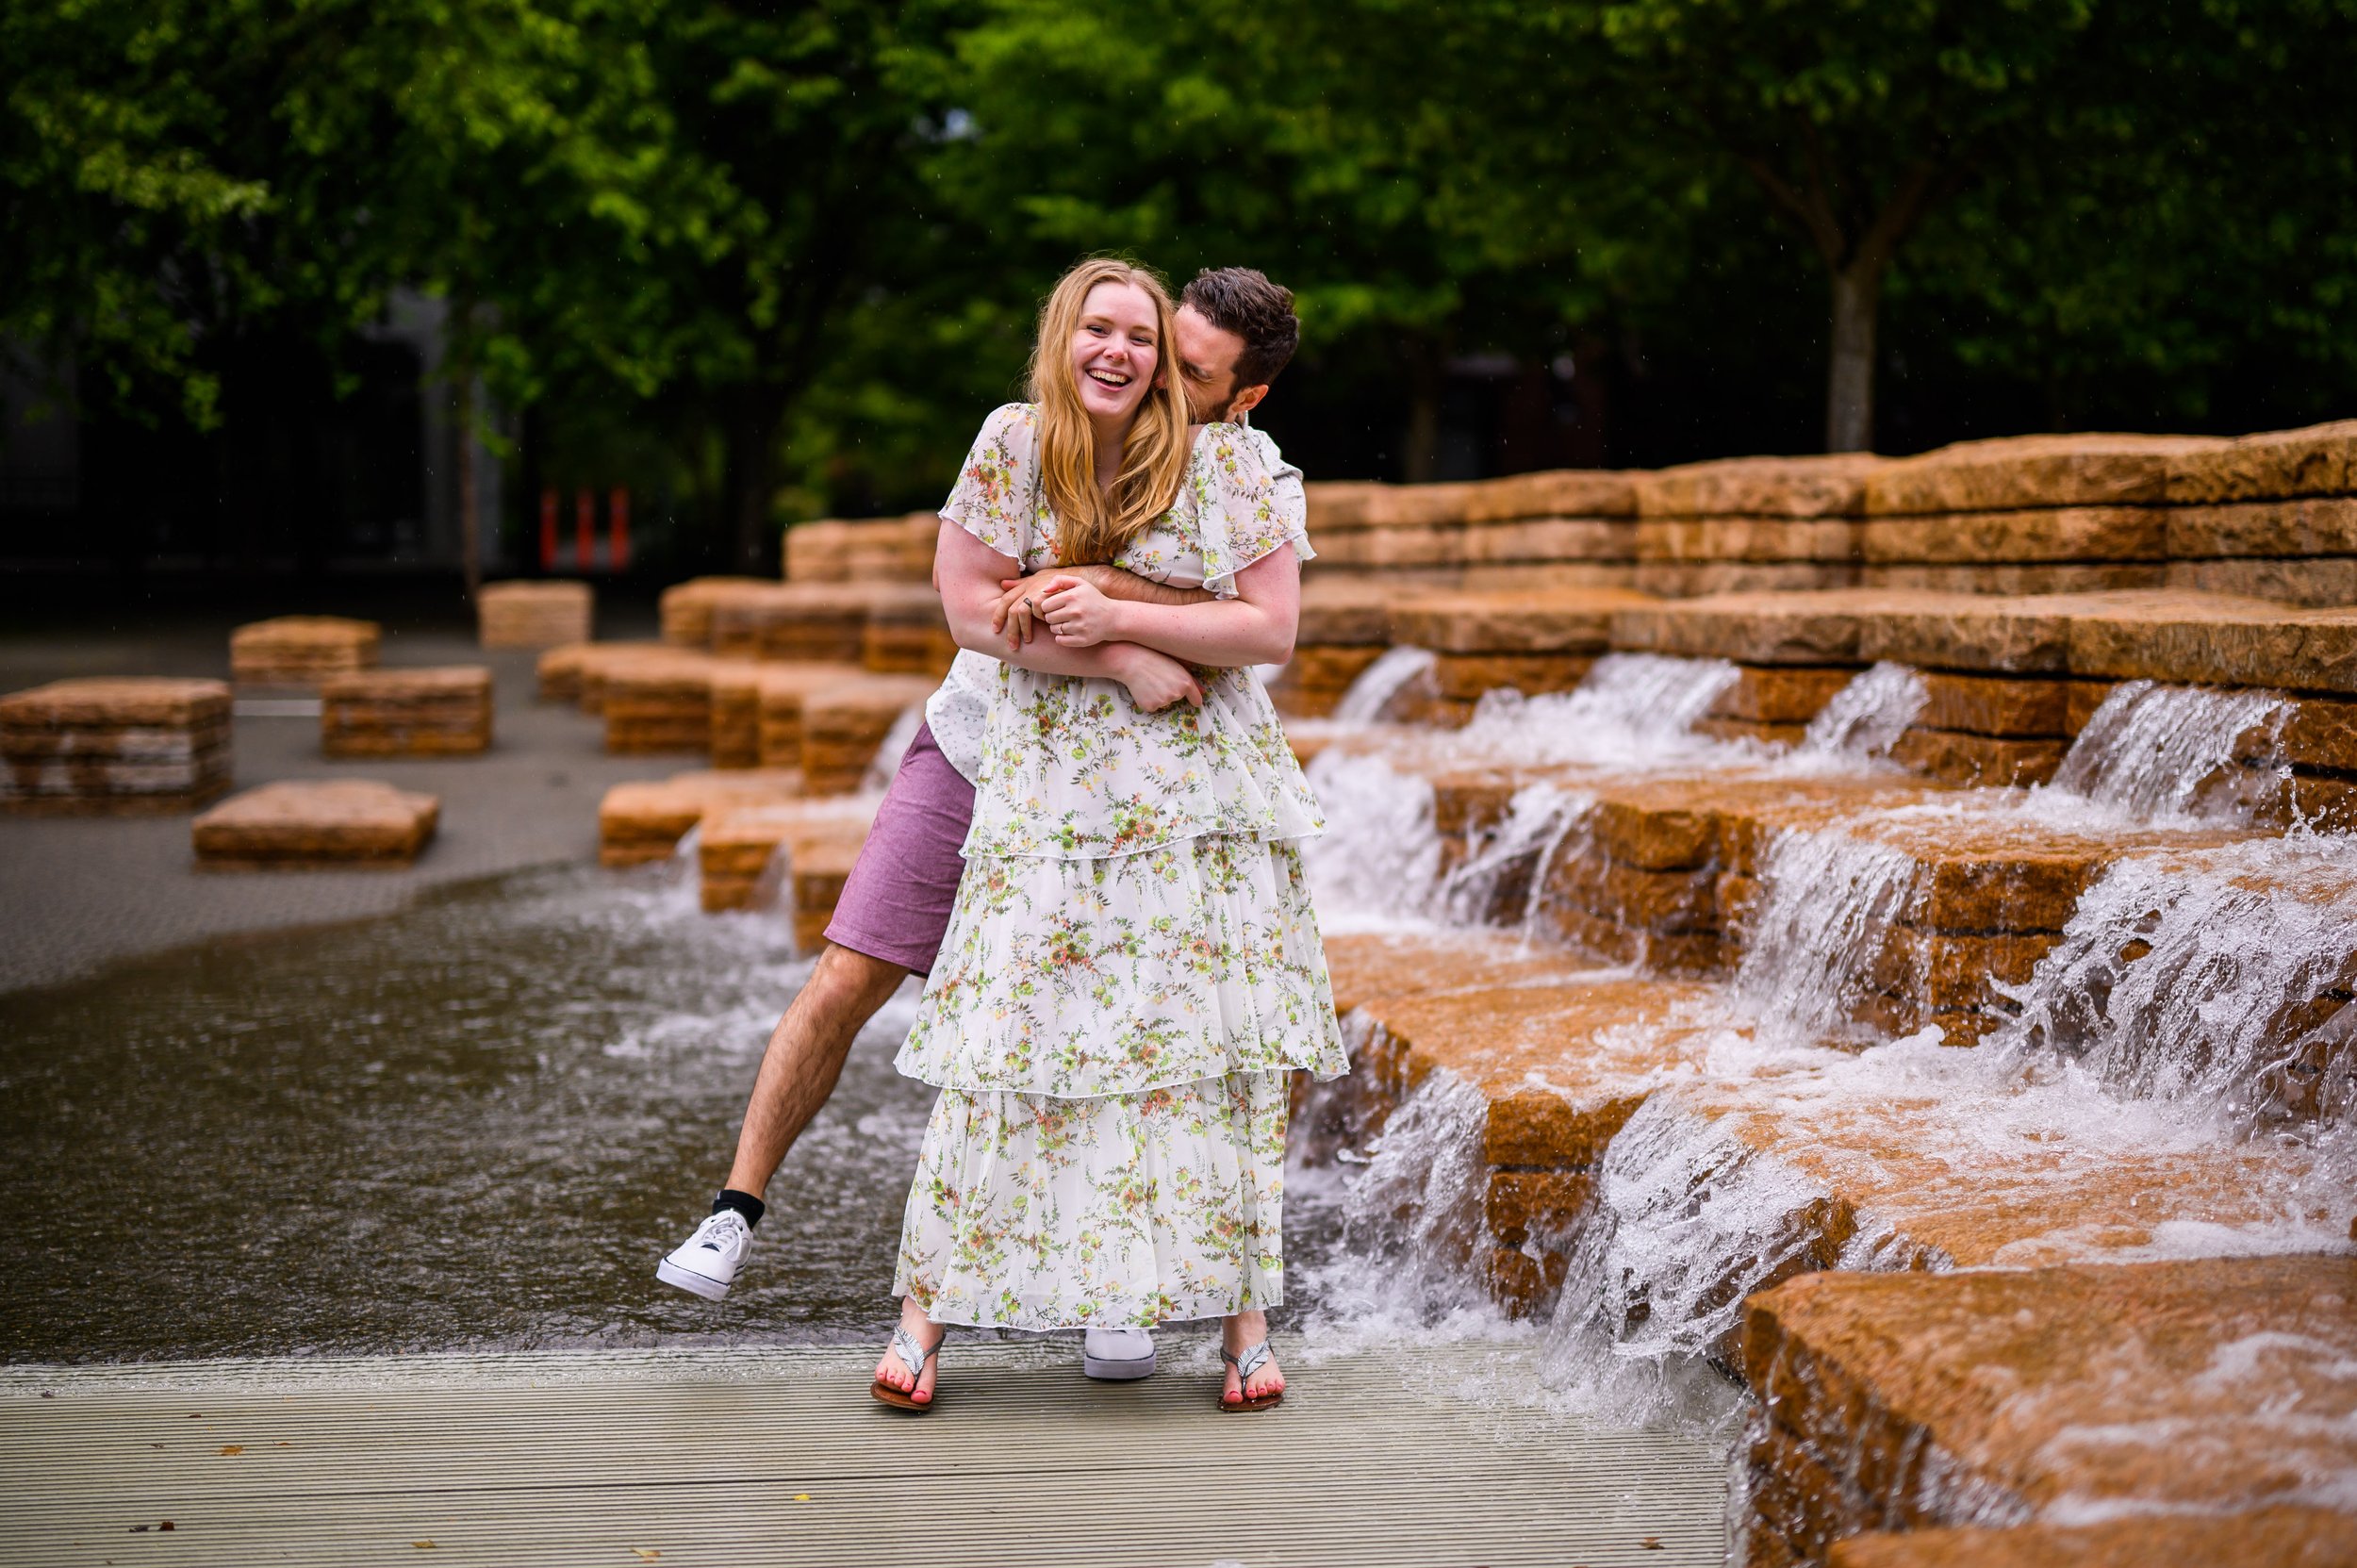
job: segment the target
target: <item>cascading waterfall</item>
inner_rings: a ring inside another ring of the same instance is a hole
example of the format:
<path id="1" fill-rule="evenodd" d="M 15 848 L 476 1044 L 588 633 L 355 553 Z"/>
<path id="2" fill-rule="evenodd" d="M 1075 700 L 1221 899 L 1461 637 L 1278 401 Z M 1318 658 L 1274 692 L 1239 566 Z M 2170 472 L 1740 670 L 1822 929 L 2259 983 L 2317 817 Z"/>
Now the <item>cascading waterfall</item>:
<path id="1" fill-rule="evenodd" d="M 1543 782 L 1525 786 L 1512 797 L 1501 823 L 1478 837 L 1462 862 L 1442 879 L 1434 901 L 1439 918 L 1453 926 L 1502 925 L 1535 937 L 1548 874 L 1566 844 L 1583 828 L 1593 804 L 1592 797 Z"/>
<path id="2" fill-rule="evenodd" d="M 1327 819 L 1327 832 L 1301 846 L 1322 920 L 1331 930 L 1353 924 L 1396 925 L 1423 923 L 1426 902 L 1440 872 L 1442 854 L 1432 787 L 1426 779 L 1393 769 L 1384 759 L 1335 750 L 1319 754 L 1305 772 Z"/>
<path id="3" fill-rule="evenodd" d="M 1854 1033 L 1849 1012 L 1868 987 L 1893 932 L 1918 896 L 1921 867 L 1907 852 L 1866 837 L 1831 831 L 1787 830 L 1772 840 L 1761 869 L 1762 892 L 1734 983 L 1738 1000 L 1759 1017 L 1763 1029 L 1775 1036 L 1807 1041 Z"/>
<path id="4" fill-rule="evenodd" d="M 2272 765 L 2243 766 L 2241 758 L 2271 758 L 2274 742 L 2292 710 L 2287 701 L 2271 692 L 2160 685 L 2149 681 L 2130 681 L 2114 688 L 2082 730 L 2047 790 L 2088 801 L 2138 820 L 2192 816 L 2246 820 L 2282 790 L 2286 773 Z"/>
<path id="5" fill-rule="evenodd" d="M 1876 664 L 1846 684 L 1808 724 L 1802 750 L 1816 755 L 1861 761 L 1886 757 L 1926 705 L 1929 694 L 1920 674 L 1908 666 L 1885 661 Z"/>
<path id="6" fill-rule="evenodd" d="M 880 794 L 887 789 L 917 731 L 926 718 L 924 703 L 914 703 L 900 713 L 885 735 L 864 775 L 861 788 L 864 793 Z"/>
<path id="7" fill-rule="evenodd" d="M 2060 940 L 2023 987 L 2009 993 L 2022 1010 L 1996 1043 L 2022 1052 L 2066 1052 L 2121 1093 L 2212 1104 L 2240 1121 L 2295 1116 L 2357 1124 L 2357 1008 L 2349 1004 L 2357 975 L 2357 842 L 2335 834 L 2247 841 L 2189 854 L 2135 856 L 2113 867 L 2083 897 Z"/>
<path id="8" fill-rule="evenodd" d="M 1647 654 L 1612 654 L 1599 660 L 1574 691 L 1528 697 L 1509 689 L 1488 692 L 1458 738 L 1468 751 L 1534 765 L 1562 763 L 1654 767 L 1726 753 L 1733 749 L 1694 735 L 1693 727 L 1740 674 L 1728 661 L 1676 658 Z"/>
<path id="9" fill-rule="evenodd" d="M 1389 718 L 1393 701 L 1421 684 L 1428 685 L 1437 658 L 1427 650 L 1406 645 L 1390 648 L 1353 681 L 1330 715 L 1334 723 L 1360 725 L 1376 723 Z"/>

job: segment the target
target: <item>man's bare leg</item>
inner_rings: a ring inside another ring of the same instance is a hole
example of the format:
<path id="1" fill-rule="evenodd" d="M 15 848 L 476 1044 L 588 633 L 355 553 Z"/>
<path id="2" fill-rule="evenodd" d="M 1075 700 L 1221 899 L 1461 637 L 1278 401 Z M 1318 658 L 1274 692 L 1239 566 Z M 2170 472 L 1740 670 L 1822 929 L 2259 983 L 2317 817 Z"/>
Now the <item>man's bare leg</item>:
<path id="1" fill-rule="evenodd" d="M 749 1100 L 727 1187 L 759 1197 L 800 1132 L 832 1095 L 857 1033 L 909 977 L 909 969 L 831 943 L 824 948 L 809 978 L 772 1032 Z"/>
<path id="2" fill-rule="evenodd" d="M 830 943 L 771 1035 L 750 1095 L 729 1182 L 707 1219 L 659 1264 L 656 1276 L 665 1282 L 714 1301 L 726 1297 L 764 1209 L 761 1194 L 803 1129 L 832 1095 L 851 1045 L 862 1029 L 911 973 L 900 966 Z"/>

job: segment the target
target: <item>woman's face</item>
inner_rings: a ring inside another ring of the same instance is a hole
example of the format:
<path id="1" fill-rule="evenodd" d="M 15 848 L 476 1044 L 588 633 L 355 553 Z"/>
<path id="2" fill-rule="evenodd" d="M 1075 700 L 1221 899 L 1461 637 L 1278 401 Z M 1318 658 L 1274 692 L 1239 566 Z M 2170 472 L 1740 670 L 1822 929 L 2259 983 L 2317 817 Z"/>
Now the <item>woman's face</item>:
<path id="1" fill-rule="evenodd" d="M 1134 284 L 1108 281 L 1096 285 L 1086 296 L 1070 346 L 1071 364 L 1082 408 L 1092 420 L 1126 420 L 1134 415 L 1148 388 L 1162 381 L 1156 311 L 1151 297 Z"/>

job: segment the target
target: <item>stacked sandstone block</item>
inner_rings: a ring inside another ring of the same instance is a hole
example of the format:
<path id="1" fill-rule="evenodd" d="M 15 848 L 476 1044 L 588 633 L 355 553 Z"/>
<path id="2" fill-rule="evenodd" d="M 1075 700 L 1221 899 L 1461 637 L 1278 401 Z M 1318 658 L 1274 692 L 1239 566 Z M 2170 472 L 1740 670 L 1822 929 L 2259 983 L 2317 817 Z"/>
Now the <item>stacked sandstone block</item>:
<path id="1" fill-rule="evenodd" d="M 1637 496 L 1631 475 L 1601 470 L 1559 470 L 1459 484 L 1404 486 L 1359 483 L 1331 483 L 1308 486 L 1310 536 L 1322 571 L 1381 575 L 1388 580 L 1472 587 L 1627 586 L 1636 573 Z"/>
<path id="2" fill-rule="evenodd" d="M 693 579 L 666 589 L 659 598 L 659 619 L 662 640 L 669 645 L 706 651 L 712 647 L 712 617 L 715 603 L 733 589 L 766 586 L 766 580 L 740 576 L 709 576 Z"/>
<path id="3" fill-rule="evenodd" d="M 182 811 L 206 804 L 228 789 L 231 774 L 231 696 L 229 686 L 218 681 L 151 678 L 70 679 L 0 697 L 0 805 L 14 813 L 142 814 Z"/>
<path id="4" fill-rule="evenodd" d="M 867 605 L 864 593 L 828 584 L 776 583 L 715 590 L 711 602 L 711 652 L 723 657 L 859 663 L 865 651 Z"/>
<path id="5" fill-rule="evenodd" d="M 806 951 L 818 946 L 873 818 L 872 801 L 838 799 L 735 803 L 716 808 L 704 820 L 699 842 L 701 907 L 708 913 L 759 909 L 783 901 L 791 914 L 797 946 Z"/>
<path id="6" fill-rule="evenodd" d="M 946 675 L 959 652 L 937 592 L 928 584 L 877 584 L 866 586 L 861 662 L 873 672 L 930 674 L 937 679 Z"/>
<path id="7" fill-rule="evenodd" d="M 924 583 L 931 580 L 939 531 L 939 514 L 928 510 L 897 518 L 855 520 L 822 520 L 794 525 L 784 533 L 785 577 L 795 583 L 864 582 Z"/>
<path id="8" fill-rule="evenodd" d="M 588 584 L 566 581 L 516 581 L 485 585 L 478 597 L 479 635 L 483 648 L 548 649 L 563 644 L 587 641 L 592 635 L 593 595 Z"/>
<path id="9" fill-rule="evenodd" d="M 1318 574 L 1305 582 L 1293 657 L 1269 688 L 1274 702 L 1289 717 L 1319 719 L 1328 716 L 1355 681 L 1393 643 L 1390 611 L 1395 593 L 1377 584 Z"/>
<path id="10" fill-rule="evenodd" d="M 1866 585 L 1990 593 L 2033 594 L 2162 586 L 2166 581 L 2169 534 L 2168 476 L 2175 463 L 2225 444 L 2207 437 L 2092 435 L 2013 437 L 1962 443 L 1882 466 L 1867 478 L 1861 543 Z"/>
<path id="11" fill-rule="evenodd" d="M 1868 454 L 1733 459 L 1667 469 L 1638 477 L 1637 587 L 1666 598 L 1752 590 L 1842 587 L 1858 581 L 1859 528 L 1867 477 L 1885 462 Z"/>
<path id="12" fill-rule="evenodd" d="M 2357 604 L 2357 420 L 2302 429 L 2251 436 L 2184 454 L 2172 466 L 2167 479 L 2169 586 L 2315 606 Z"/>
<path id="13" fill-rule="evenodd" d="M 321 685 L 321 733 L 323 752 L 334 757 L 474 754 L 488 750 L 492 740 L 493 701 L 491 672 L 482 666 L 379 670 L 332 677 Z"/>
<path id="14" fill-rule="evenodd" d="M 331 677 L 374 668 L 378 662 L 382 631 L 375 622 L 338 617 L 296 616 L 278 618 L 236 628 L 231 638 L 232 675 L 239 689 L 310 691 Z"/>
<path id="15" fill-rule="evenodd" d="M 1739 1365 L 1760 1400 L 1743 1445 L 1751 1519 L 1739 1559 L 1753 1565 L 1838 1564 L 1841 1568 L 2143 1567 L 2148 1564 L 2343 1563 L 2357 1560 L 2357 1517 L 2300 1503 L 2317 1481 L 2357 1470 L 2357 1441 L 2348 1427 L 2347 1366 L 2357 1352 L 2357 1259 L 2293 1256 L 1929 1274 L 1809 1274 L 1751 1297 L 1744 1310 Z M 2036 1522 L 2068 1509 L 2079 1523 Z"/>
<path id="16" fill-rule="evenodd" d="M 865 672 L 859 667 L 847 664 L 782 662 L 757 666 L 755 695 L 756 755 L 761 767 L 800 769 L 804 763 L 804 706 L 815 694 L 859 681 Z"/>
<path id="17" fill-rule="evenodd" d="M 411 864 L 437 830 L 438 799 L 370 781 L 281 781 L 242 793 L 201 815 L 191 826 L 198 868 L 220 870 L 400 868 Z"/>
<path id="18" fill-rule="evenodd" d="M 605 726 L 605 749 L 615 754 L 639 754 L 673 751 L 706 751 L 713 746 L 713 681 L 717 661 L 706 655 L 670 649 L 662 654 L 620 661 L 605 671 L 599 703 Z"/>
<path id="19" fill-rule="evenodd" d="M 1435 591 L 1394 596 L 1390 618 L 1392 633 L 1398 641 L 1434 652 L 1434 697 L 1424 711 L 1409 716 L 1432 722 L 1460 724 L 1470 718 L 1483 694 L 1508 686 L 1528 695 L 1572 690 L 1583 681 L 1597 658 L 1610 649 L 1613 616 L 1621 610 L 1652 602 L 1649 597 L 1623 587 L 1561 587 L 1523 591 Z"/>
<path id="20" fill-rule="evenodd" d="M 612 786 L 602 801 L 600 815 L 600 861 L 605 867 L 621 868 L 669 859 L 683 838 L 717 807 L 733 804 L 792 800 L 800 793 L 800 778 L 797 770 L 685 771 L 664 781 L 633 781 Z"/>
<path id="21" fill-rule="evenodd" d="M 906 712 L 920 706 L 938 685 L 931 677 L 869 674 L 812 691 L 801 700 L 801 766 L 807 790 L 812 795 L 847 794 L 859 791 L 884 741 Z"/>

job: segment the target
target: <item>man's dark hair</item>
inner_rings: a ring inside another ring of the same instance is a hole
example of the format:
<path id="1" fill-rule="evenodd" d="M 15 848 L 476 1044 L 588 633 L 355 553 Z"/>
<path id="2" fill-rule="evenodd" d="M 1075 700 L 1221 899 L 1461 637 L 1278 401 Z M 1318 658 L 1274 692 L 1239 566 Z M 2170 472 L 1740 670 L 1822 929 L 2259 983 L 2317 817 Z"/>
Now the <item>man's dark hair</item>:
<path id="1" fill-rule="evenodd" d="M 1184 287 L 1180 304 L 1192 306 L 1214 326 L 1242 338 L 1244 346 L 1236 362 L 1234 386 L 1237 390 L 1272 382 L 1292 358 L 1299 341 L 1299 324 L 1294 310 L 1294 294 L 1253 268 L 1230 267 L 1204 270 Z"/>

